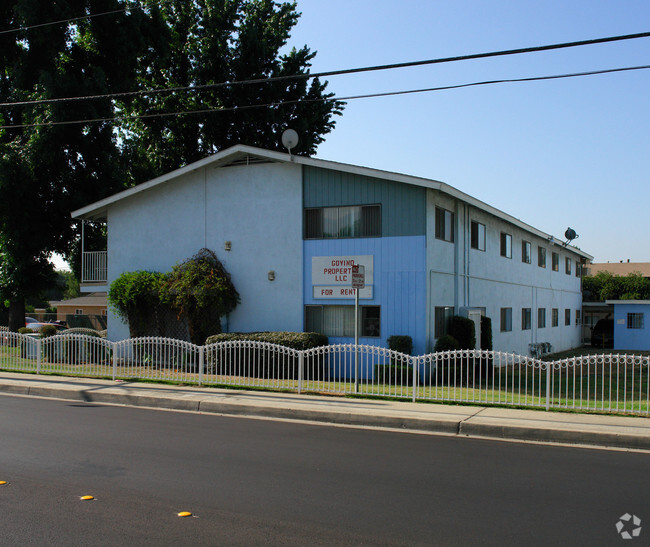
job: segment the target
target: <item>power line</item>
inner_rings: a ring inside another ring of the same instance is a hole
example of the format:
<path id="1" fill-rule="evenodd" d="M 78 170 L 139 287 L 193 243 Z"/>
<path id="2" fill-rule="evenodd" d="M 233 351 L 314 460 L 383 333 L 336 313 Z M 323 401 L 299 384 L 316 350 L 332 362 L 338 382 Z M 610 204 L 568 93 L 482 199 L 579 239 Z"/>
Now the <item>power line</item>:
<path id="1" fill-rule="evenodd" d="M 161 4 L 170 0 L 160 0 L 158 1 L 153 1 L 147 4 L 129 7 L 105 12 L 85 15 L 77 17 L 55 21 L 20 27 L 0 31 L 0 35 L 22 31 L 54 25 L 77 22 L 78 21 L 102 16 L 125 12 L 136 9 L 144 9 L 151 6 Z"/>
<path id="2" fill-rule="evenodd" d="M 274 82 L 335 76 L 367 72 L 420 66 L 494 57 L 546 51 L 635 39 L 650 37 L 650 32 L 640 33 L 547 45 L 457 56 L 391 64 L 370 66 L 314 73 L 309 73 L 215 83 L 167 88 L 157 88 L 146 90 L 83 96 L 0 103 L 0 107 L 30 105 L 85 100 L 89 100 L 170 93 L 180 91 L 200 91 L 213 88 Z"/>
<path id="3" fill-rule="evenodd" d="M 122 121 L 140 119 L 146 119 L 195 114 L 207 114 L 232 111 L 238 111 L 259 108 L 277 107 L 292 104 L 331 101 L 346 101 L 369 98 L 374 98 L 440 91 L 496 84 L 529 82 L 571 78 L 622 72 L 650 69 L 650 65 L 633 66 L 555 75 L 510 79 L 489 80 L 462 84 L 398 91 L 337 97 L 289 100 L 262 104 L 184 111 L 123 116 L 66 121 L 29 124 L 1 125 L 0 129 L 12 129 L 93 123 Z"/>

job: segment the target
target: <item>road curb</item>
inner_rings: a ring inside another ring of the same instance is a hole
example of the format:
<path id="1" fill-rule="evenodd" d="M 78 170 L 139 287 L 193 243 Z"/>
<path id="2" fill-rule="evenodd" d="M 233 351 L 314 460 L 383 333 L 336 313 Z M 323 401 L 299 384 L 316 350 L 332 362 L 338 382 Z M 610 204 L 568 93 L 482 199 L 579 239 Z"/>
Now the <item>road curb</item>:
<path id="1" fill-rule="evenodd" d="M 134 392 L 120 392 L 121 388 L 114 385 L 100 385 L 90 387 L 86 385 L 27 385 L 16 382 L 0 383 L 0 393 L 22 396 L 34 396 L 80 402 L 208 413 L 229 416 L 278 419 L 364 427 L 386 428 L 396 430 L 429 432 L 472 438 L 489 438 L 497 440 L 513 440 L 588 445 L 629 449 L 650 450 L 650 435 L 645 434 L 637 435 L 616 431 L 615 426 L 608 426 L 607 430 L 582 429 L 578 423 L 572 428 L 554 426 L 553 422 L 547 421 L 548 427 L 540 427 L 538 421 L 528 426 L 510 424 L 506 418 L 491 418 L 487 424 L 474 410 L 471 416 L 455 413 L 446 418 L 444 414 L 428 417 L 396 415 L 395 410 L 382 414 L 365 410 L 355 411 L 347 408 L 340 410 L 328 408 L 303 408 L 289 402 L 284 406 L 236 402 L 222 395 L 193 392 L 151 394 L 145 389 L 132 388 Z"/>
<path id="2" fill-rule="evenodd" d="M 491 438 L 541 442 L 548 442 L 566 444 L 580 444 L 609 447 L 650 450 L 650 438 L 646 436 L 639 436 L 617 433 L 593 431 L 527 427 L 498 424 L 486 424 L 466 422 L 460 422 L 459 436 L 476 437 L 487 437 Z"/>

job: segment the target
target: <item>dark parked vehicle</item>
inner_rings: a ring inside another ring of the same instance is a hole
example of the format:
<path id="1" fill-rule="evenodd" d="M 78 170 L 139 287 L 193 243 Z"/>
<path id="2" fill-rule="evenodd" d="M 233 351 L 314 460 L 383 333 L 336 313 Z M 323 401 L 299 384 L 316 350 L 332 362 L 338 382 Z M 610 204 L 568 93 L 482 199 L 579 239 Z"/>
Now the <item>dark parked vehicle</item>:
<path id="1" fill-rule="evenodd" d="M 601 319 L 597 322 L 592 331 L 591 341 L 592 347 L 603 348 L 613 348 L 614 342 L 614 320 L 609 318 Z"/>

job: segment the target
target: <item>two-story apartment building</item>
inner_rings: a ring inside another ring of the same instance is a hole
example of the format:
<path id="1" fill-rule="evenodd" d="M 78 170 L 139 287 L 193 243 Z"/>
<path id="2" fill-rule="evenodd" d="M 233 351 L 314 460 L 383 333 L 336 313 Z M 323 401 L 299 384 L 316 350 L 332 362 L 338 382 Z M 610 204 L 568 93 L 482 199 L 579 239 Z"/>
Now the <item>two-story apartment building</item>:
<path id="1" fill-rule="evenodd" d="M 214 250 L 230 273 L 242 302 L 223 322 L 227 331 L 318 331 L 330 336 L 330 343 L 351 342 L 354 336 L 354 293 L 350 288 L 351 266 L 356 263 L 365 266 L 366 287 L 360 290 L 360 343 L 384 345 L 390 335 L 411 335 L 416 353 L 431 351 L 450 315 L 474 310 L 492 318 L 494 349 L 528 354 L 530 344 L 549 342 L 555 351 L 580 345 L 581 265 L 592 257 L 442 182 L 239 145 L 75 211 L 74 218 L 107 222 L 108 240 L 106 258 L 89 255 L 88 259 L 99 263 L 107 274 L 87 273 L 93 290 L 107 286 L 123 272 L 138 270 L 166 271 L 204 247 Z M 109 339 L 127 338 L 128 328 L 109 312 Z"/>

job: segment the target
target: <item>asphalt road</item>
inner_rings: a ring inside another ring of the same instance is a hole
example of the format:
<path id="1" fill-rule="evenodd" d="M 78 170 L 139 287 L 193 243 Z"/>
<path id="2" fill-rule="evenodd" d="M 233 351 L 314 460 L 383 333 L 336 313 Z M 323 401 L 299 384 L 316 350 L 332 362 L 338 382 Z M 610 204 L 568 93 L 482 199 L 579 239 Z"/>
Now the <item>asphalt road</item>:
<path id="1" fill-rule="evenodd" d="M 650 544 L 650 454 L 584 449 L 387 432 L 107 406 L 0 395 L 0 479 L 9 483 L 0 487 L 0 543 L 4 545 L 274 545 L 287 544 L 586 545 L 613 545 L 621 542 L 615 526 L 619 516 L 629 512 L 643 519 L 641 536 L 623 543 L 630 546 Z M 178 518 L 179 511 L 191 511 L 194 517 Z M 81 495 L 94 495 L 96 501 L 80 501 Z"/>

